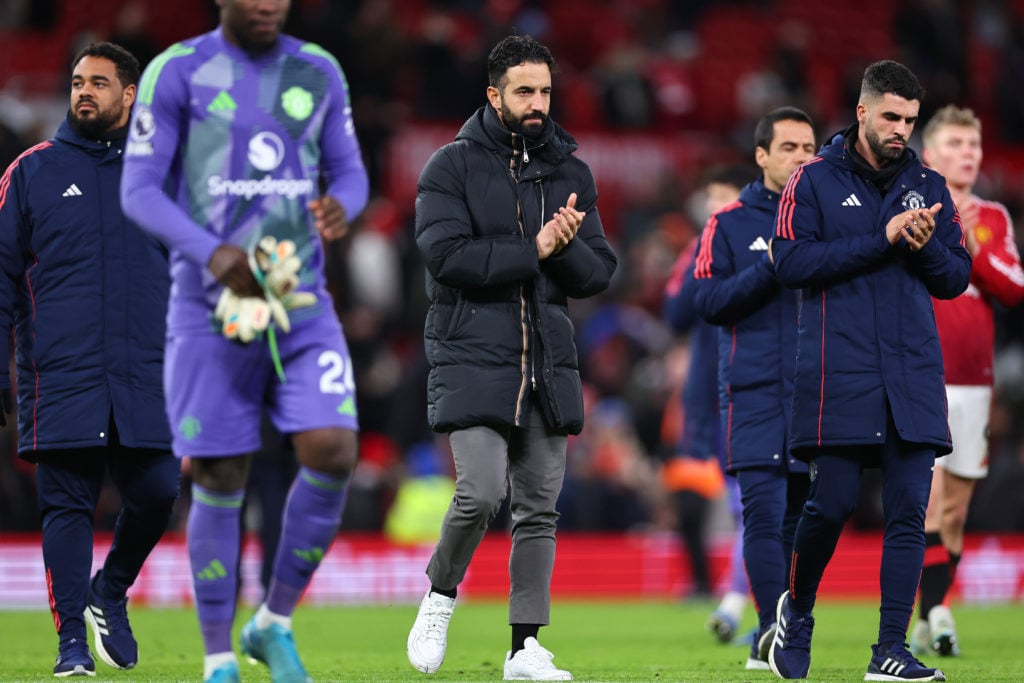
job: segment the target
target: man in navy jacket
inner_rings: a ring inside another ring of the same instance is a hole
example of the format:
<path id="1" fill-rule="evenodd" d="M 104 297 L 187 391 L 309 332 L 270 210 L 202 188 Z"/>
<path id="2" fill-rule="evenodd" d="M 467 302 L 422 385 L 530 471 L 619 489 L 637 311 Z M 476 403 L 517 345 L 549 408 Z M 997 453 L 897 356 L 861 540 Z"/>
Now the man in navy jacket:
<path id="1" fill-rule="evenodd" d="M 774 231 L 776 213 L 782 188 L 797 168 L 813 156 L 816 148 L 813 124 L 806 112 L 785 106 L 764 115 L 755 128 L 755 160 L 763 170 L 762 178 L 744 187 L 737 202 L 712 215 L 703 233 L 695 267 L 695 301 L 698 312 L 709 322 L 718 326 L 719 398 L 724 438 L 723 450 L 727 471 L 736 476 L 740 486 L 744 526 L 744 559 L 759 617 L 759 627 L 745 668 L 768 670 L 768 649 L 772 641 L 776 599 L 785 587 L 794 531 L 808 488 L 805 464 L 790 457 L 786 447 L 786 429 L 792 386 L 797 317 L 796 292 L 780 288 L 768 255 L 768 243 Z"/>
<path id="2" fill-rule="evenodd" d="M 770 249 L 779 281 L 801 289 L 794 392 L 789 444 L 792 453 L 810 462 L 811 490 L 797 527 L 789 588 L 777 602 L 778 631 L 769 651 L 770 668 L 781 678 L 805 678 L 809 669 L 814 600 L 820 580 L 858 496 L 862 468 L 882 467 L 885 526 L 880 577 L 881 599 L 879 633 L 864 680 L 946 680 L 941 671 L 925 667 L 907 651 L 904 637 L 911 615 L 925 550 L 924 518 L 935 457 L 952 450 L 946 416 L 943 361 L 930 298 L 950 299 L 968 286 L 971 264 L 958 214 L 941 175 L 924 167 L 908 145 L 924 93 L 915 75 L 903 65 L 889 60 L 871 64 L 864 73 L 855 124 L 835 137 L 788 181 L 779 205 L 776 234 Z"/>
<path id="3" fill-rule="evenodd" d="M 694 275 L 696 249 L 699 239 L 694 239 L 678 256 L 665 290 L 663 317 L 676 333 L 689 335 L 690 362 L 680 397 L 683 413 L 683 428 L 678 449 L 681 458 L 718 459 L 724 472 L 728 470 L 721 447 L 722 439 L 718 397 L 718 328 L 706 322 L 696 311 Z M 705 622 L 706 628 L 722 643 L 732 642 L 742 619 L 750 589 L 743 558 L 743 523 L 739 486 L 734 475 L 725 478 L 729 512 L 736 526 L 728 567 L 729 587 Z M 707 577 L 706 519 L 710 501 L 692 490 L 674 491 L 679 532 L 690 557 L 695 586 L 701 566 Z M 709 216 L 736 202 L 742 190 L 755 175 L 745 163 L 722 167 L 711 172 L 705 183 L 705 207 Z"/>
<path id="4" fill-rule="evenodd" d="M 37 484 L 49 600 L 60 642 L 55 676 L 94 675 L 95 667 L 88 647 L 86 622 L 92 626 L 97 654 L 111 667 L 134 668 L 139 654 L 127 617 L 126 592 L 167 526 L 178 491 L 180 468 L 172 453 L 162 390 L 164 319 L 169 282 L 165 249 L 124 218 L 119 202 L 119 188 L 129 112 L 135 97 L 140 65 L 128 51 L 109 43 L 92 43 L 75 58 L 68 117 L 54 137 L 27 150 L 12 163 L 0 181 L 0 355 L 9 358 L 10 326 L 15 327 L 19 456 L 37 464 Z M 94 516 L 107 470 L 123 500 L 109 554 L 91 582 Z M 0 369 L 0 387 L 9 392 L 10 384 L 6 360 Z"/>

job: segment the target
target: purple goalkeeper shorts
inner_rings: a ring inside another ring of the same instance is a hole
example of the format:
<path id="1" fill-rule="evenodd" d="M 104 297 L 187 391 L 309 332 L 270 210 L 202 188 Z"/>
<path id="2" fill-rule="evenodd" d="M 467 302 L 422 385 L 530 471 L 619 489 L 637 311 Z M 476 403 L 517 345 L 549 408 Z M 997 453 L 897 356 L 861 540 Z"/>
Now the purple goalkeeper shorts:
<path id="1" fill-rule="evenodd" d="M 350 355 L 339 323 L 332 312 L 293 324 L 291 333 L 276 332 L 279 353 L 285 376 L 283 384 L 277 375 L 266 337 L 245 345 L 230 341 L 211 330 L 171 334 L 166 345 L 164 377 L 168 416 L 173 434 L 173 451 L 179 457 L 210 457 L 248 454 L 259 450 L 261 414 L 265 410 L 279 432 L 288 434 L 326 428 L 358 429 L 353 372 Z"/>

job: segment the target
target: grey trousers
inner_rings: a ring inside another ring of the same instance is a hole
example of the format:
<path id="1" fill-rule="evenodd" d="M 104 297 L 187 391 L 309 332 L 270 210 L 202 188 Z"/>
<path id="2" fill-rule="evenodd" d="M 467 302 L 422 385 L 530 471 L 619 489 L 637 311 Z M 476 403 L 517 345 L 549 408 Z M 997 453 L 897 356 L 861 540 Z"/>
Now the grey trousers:
<path id="1" fill-rule="evenodd" d="M 550 586 L 555 557 L 556 503 L 565 474 L 567 437 L 548 432 L 540 411 L 531 403 L 526 427 L 510 429 L 508 436 L 487 427 L 476 427 L 452 432 L 449 436 L 456 473 L 456 488 L 453 500 L 443 520 L 440 539 L 425 571 L 432 584 L 441 589 L 456 588 L 463 579 L 469 564 L 491 521 L 499 510 L 510 484 L 511 496 L 512 542 L 509 566 L 511 585 L 508 623 L 548 625 L 550 620 Z"/>

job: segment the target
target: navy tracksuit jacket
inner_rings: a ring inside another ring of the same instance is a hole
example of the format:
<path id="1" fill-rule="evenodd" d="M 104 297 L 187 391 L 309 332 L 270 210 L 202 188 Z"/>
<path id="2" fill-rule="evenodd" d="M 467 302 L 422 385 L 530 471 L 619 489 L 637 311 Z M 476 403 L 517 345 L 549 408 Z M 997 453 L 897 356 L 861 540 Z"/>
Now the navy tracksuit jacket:
<path id="1" fill-rule="evenodd" d="M 703 320 L 696 311 L 694 277 L 695 249 L 684 263 L 681 256 L 672 280 L 667 287 L 663 315 L 674 331 L 690 335 L 690 364 L 681 397 L 684 423 L 681 442 L 678 446 L 681 453 L 703 460 L 718 456 L 724 464 L 719 419 L 717 376 L 718 371 L 717 340 L 717 328 Z"/>
<path id="2" fill-rule="evenodd" d="M 695 269 L 695 301 L 698 312 L 709 322 L 718 325 L 719 397 L 723 425 L 725 462 L 728 472 L 751 467 L 786 466 L 797 471 L 806 471 L 805 465 L 788 458 L 786 444 L 796 340 L 796 294 L 778 285 L 767 255 L 779 195 L 767 189 L 760 179 L 743 188 L 739 200 L 712 215 L 702 236 Z"/>
<path id="3" fill-rule="evenodd" d="M 900 440 L 935 447 L 940 455 L 952 450 L 946 412 L 943 363 L 931 297 L 950 299 L 964 292 L 969 282 L 971 263 L 959 219 L 942 175 L 921 165 L 912 149 L 904 151 L 912 160 L 891 182 L 891 189 L 883 196 L 855 167 L 840 134 L 792 176 L 782 195 L 773 250 L 777 278 L 788 287 L 799 287 L 801 299 L 790 446 L 802 458 L 825 446 L 881 445 L 887 440 L 889 411 Z M 926 208 L 942 202 L 933 237 L 920 252 L 911 252 L 903 240 L 890 246 L 884 228 L 892 216 L 911 208 Z"/>
<path id="4" fill-rule="evenodd" d="M 15 326 L 19 441 L 19 454 L 32 460 L 38 451 L 108 445 L 112 412 L 121 444 L 127 447 L 169 449 L 170 440 L 162 389 L 163 352 L 169 281 L 166 249 L 128 220 L 120 210 L 119 190 L 124 139 L 98 142 L 81 138 L 65 119 L 56 136 L 29 149 L 11 164 L 0 183 L 0 358 L 8 358 L 11 325 Z M 0 386 L 10 387 L 7 364 L 0 365 Z"/>

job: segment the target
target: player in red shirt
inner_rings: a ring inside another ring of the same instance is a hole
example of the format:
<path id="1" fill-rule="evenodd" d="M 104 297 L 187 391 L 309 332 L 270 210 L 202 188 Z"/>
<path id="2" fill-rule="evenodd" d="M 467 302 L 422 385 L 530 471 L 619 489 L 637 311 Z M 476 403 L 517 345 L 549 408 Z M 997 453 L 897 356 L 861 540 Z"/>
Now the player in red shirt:
<path id="1" fill-rule="evenodd" d="M 920 615 L 910 638 L 913 653 L 935 652 L 944 656 L 960 654 L 955 625 L 945 598 L 962 553 L 964 530 L 969 504 L 976 481 L 985 477 L 988 471 L 988 425 L 992 398 L 994 343 L 993 300 L 1011 308 L 1024 300 L 1024 276 L 1009 213 L 1001 203 L 983 200 L 972 193 L 982 161 L 981 123 L 971 110 L 949 105 L 939 110 L 923 129 L 923 161 L 946 177 L 947 186 L 959 212 L 968 248 L 973 258 L 970 284 L 963 294 L 951 300 L 934 300 L 935 315 L 943 353 L 950 430 L 953 440 L 953 453 L 937 459 L 926 517 L 926 555 L 920 583 Z"/>

